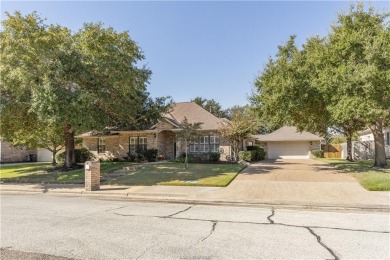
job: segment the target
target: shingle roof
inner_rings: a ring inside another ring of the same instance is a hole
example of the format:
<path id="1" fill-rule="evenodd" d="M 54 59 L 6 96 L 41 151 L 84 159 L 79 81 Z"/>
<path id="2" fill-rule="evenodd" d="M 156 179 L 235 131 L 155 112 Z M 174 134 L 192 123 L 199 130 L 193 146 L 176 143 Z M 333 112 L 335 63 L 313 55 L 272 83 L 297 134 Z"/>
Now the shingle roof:
<path id="1" fill-rule="evenodd" d="M 183 121 L 186 117 L 189 123 L 196 123 L 198 122 L 203 123 L 200 128 L 203 130 L 215 130 L 219 129 L 219 123 L 228 119 L 219 118 L 215 116 L 200 106 L 193 102 L 181 102 L 179 103 L 174 103 L 171 108 L 170 112 L 163 116 L 168 120 L 166 121 L 170 121 L 179 126 Z"/>
<path id="2" fill-rule="evenodd" d="M 284 126 L 280 128 L 269 134 L 261 135 L 253 135 L 253 136 L 256 140 L 265 142 L 276 141 L 316 141 L 323 140 L 323 138 L 314 134 L 307 132 L 303 131 L 302 133 L 298 132 L 296 127 L 288 126 Z"/>

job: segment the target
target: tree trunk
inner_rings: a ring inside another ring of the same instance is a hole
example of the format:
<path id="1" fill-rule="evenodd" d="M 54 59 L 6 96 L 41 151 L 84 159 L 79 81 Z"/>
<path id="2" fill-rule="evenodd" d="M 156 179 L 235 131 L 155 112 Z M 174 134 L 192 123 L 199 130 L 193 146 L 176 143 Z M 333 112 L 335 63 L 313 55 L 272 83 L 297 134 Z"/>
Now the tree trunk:
<path id="1" fill-rule="evenodd" d="M 185 169 L 189 168 L 188 167 L 188 144 L 186 139 L 185 141 L 186 150 L 185 163 Z"/>
<path id="2" fill-rule="evenodd" d="M 352 150 L 352 133 L 348 132 L 345 133 L 345 134 L 347 142 L 347 156 L 346 160 L 351 162 L 353 161 Z"/>
<path id="3" fill-rule="evenodd" d="M 71 125 L 66 123 L 65 124 L 64 128 L 65 142 L 65 162 L 64 166 L 66 169 L 70 169 L 78 167 L 77 166 L 75 160 L 74 133 L 71 129 Z"/>
<path id="4" fill-rule="evenodd" d="M 55 157 L 57 153 L 57 150 L 54 148 L 52 151 L 52 164 L 53 166 L 57 165 L 57 163 Z"/>
<path id="5" fill-rule="evenodd" d="M 383 129 L 383 123 L 384 122 L 380 121 L 379 122 L 375 122 L 370 128 L 372 132 L 374 137 L 375 151 L 374 167 L 379 167 L 384 168 L 387 164 L 386 160 L 385 143 Z"/>

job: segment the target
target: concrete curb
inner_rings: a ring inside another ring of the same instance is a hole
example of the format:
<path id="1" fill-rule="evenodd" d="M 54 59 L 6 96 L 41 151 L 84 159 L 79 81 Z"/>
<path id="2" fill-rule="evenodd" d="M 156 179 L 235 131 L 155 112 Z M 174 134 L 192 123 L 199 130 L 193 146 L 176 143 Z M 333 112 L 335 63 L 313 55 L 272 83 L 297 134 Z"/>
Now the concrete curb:
<path id="1" fill-rule="evenodd" d="M 201 205 L 216 205 L 225 206 L 248 207 L 271 208 L 301 210 L 328 211 L 351 211 L 386 212 L 390 212 L 390 206 L 376 205 L 369 206 L 363 205 L 344 205 L 302 204 L 295 204 L 279 203 L 277 202 L 273 203 L 257 201 L 229 200 L 196 199 L 192 198 L 185 198 L 171 194 L 162 195 L 158 196 L 151 194 L 124 193 L 120 194 L 111 192 L 103 191 L 64 191 L 56 190 L 47 191 L 39 189 L 8 189 L 0 189 L 0 194 L 27 195 L 35 194 L 33 195 L 61 196 L 84 197 L 96 198 L 103 200 L 120 200 L 136 202 L 165 203 L 190 204 Z"/>

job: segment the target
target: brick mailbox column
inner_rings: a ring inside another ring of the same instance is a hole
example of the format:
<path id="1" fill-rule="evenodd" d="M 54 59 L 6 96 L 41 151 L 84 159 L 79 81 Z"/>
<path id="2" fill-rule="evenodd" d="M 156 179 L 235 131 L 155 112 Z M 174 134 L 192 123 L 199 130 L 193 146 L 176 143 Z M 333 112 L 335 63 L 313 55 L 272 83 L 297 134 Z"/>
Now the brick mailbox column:
<path id="1" fill-rule="evenodd" d="M 88 191 L 95 191 L 100 189 L 100 162 L 98 161 L 89 161 L 85 162 L 85 189 Z"/>

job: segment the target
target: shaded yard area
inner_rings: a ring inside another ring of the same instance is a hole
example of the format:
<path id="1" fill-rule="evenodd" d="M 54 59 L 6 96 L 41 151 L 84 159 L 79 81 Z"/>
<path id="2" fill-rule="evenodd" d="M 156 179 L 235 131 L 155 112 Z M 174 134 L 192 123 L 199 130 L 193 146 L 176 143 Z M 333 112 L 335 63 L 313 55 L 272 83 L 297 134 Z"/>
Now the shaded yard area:
<path id="1" fill-rule="evenodd" d="M 345 159 L 322 159 L 324 158 L 318 160 L 324 161 L 344 171 L 349 173 L 358 180 L 361 185 L 366 189 L 372 191 L 390 191 L 390 167 L 383 169 L 379 169 L 373 168 L 373 160 L 364 160 L 353 162 L 346 161 Z"/>
<path id="2" fill-rule="evenodd" d="M 178 163 L 140 164 L 126 162 L 101 162 L 101 184 L 126 185 L 137 185 L 141 186 L 160 185 L 206 186 L 219 186 L 223 187 L 228 185 L 245 166 L 234 164 L 189 164 L 188 170 L 184 169 L 184 164 Z M 50 164 L 26 164 L 22 165 L 1 166 L 0 171 L 0 178 L 2 183 L 29 183 L 52 184 L 84 184 L 84 169 L 75 170 L 66 172 L 61 172 L 61 167 L 55 167 Z"/>
<path id="3" fill-rule="evenodd" d="M 0 178 L 3 183 L 25 183 L 56 184 L 84 184 L 84 170 L 83 168 L 76 170 L 65 172 L 61 172 L 61 166 L 54 167 L 50 164 L 46 163 L 44 164 L 29 164 L 6 166 L 0 166 Z M 101 175 L 103 178 L 109 173 L 122 168 L 128 166 L 134 165 L 136 163 L 124 162 L 101 162 Z"/>
<path id="4" fill-rule="evenodd" d="M 218 186 L 223 187 L 228 185 L 244 167 L 244 166 L 236 164 L 189 164 L 188 169 L 184 169 L 184 164 L 180 163 L 162 163 L 164 164 L 142 165 L 136 167 L 135 171 L 131 172 L 108 181 L 109 184 L 124 185 L 163 185 L 196 186 Z"/>

